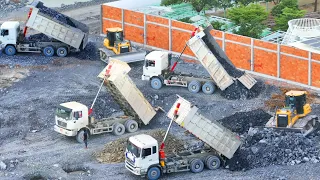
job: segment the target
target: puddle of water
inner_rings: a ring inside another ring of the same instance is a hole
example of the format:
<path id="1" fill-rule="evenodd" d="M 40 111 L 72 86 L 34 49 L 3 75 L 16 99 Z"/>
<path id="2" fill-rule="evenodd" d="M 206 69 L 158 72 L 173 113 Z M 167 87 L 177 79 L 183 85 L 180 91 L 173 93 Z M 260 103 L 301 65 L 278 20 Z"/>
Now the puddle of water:
<path id="1" fill-rule="evenodd" d="M 45 6 L 50 7 L 60 7 L 62 3 L 63 4 L 67 5 L 71 4 L 74 4 L 76 2 L 86 2 L 91 0 L 41 0 L 41 2 L 43 2 Z M 29 2 L 31 2 L 34 0 L 29 0 Z"/>

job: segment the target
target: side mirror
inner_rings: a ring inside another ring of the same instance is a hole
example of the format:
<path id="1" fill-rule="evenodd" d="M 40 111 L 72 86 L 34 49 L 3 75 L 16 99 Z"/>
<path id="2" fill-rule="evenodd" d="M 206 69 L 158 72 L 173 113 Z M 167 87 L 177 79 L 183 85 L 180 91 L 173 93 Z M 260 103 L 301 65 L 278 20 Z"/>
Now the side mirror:
<path id="1" fill-rule="evenodd" d="M 145 67 L 148 67 L 149 65 L 149 64 L 146 60 L 145 62 Z"/>
<path id="2" fill-rule="evenodd" d="M 75 112 L 74 115 L 77 121 L 79 118 L 79 113 L 77 112 Z"/>

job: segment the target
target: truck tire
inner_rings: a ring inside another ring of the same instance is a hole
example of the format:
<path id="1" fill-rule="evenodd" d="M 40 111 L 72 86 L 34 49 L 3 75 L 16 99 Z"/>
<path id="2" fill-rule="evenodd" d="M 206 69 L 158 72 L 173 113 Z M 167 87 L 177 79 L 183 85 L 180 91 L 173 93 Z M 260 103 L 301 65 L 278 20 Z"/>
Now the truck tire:
<path id="1" fill-rule="evenodd" d="M 150 84 L 151 82 L 151 87 L 154 89 L 158 89 L 156 90 L 161 89 L 162 85 L 163 85 L 161 79 L 158 77 L 154 77 L 153 79 L 152 77 Z"/>
<path id="2" fill-rule="evenodd" d="M 196 173 L 202 172 L 204 168 L 204 164 L 202 160 L 200 159 L 193 159 L 190 163 L 190 168 L 191 172 Z"/>
<path id="3" fill-rule="evenodd" d="M 79 131 L 78 132 L 76 136 L 76 139 L 78 143 L 83 143 L 84 142 L 83 139 L 84 131 L 86 130 L 83 129 Z M 89 133 L 87 133 L 87 137 L 89 140 Z"/>
<path id="4" fill-rule="evenodd" d="M 43 54 L 47 57 L 52 57 L 54 54 L 54 48 L 52 46 L 48 46 L 43 49 Z"/>
<path id="5" fill-rule="evenodd" d="M 7 45 L 5 49 L 5 51 L 6 55 L 11 56 L 15 55 L 16 53 L 16 48 L 12 45 Z"/>
<path id="6" fill-rule="evenodd" d="M 160 177 L 161 173 L 159 168 L 157 167 L 152 167 L 148 170 L 147 174 L 147 178 L 150 180 L 158 180 Z"/>
<path id="7" fill-rule="evenodd" d="M 125 123 L 125 128 L 128 133 L 132 133 L 137 131 L 138 129 L 138 123 L 134 120 L 127 120 Z"/>
<path id="8" fill-rule="evenodd" d="M 211 170 L 214 170 L 219 168 L 221 163 L 220 159 L 218 157 L 210 155 L 210 156 L 207 157 L 205 163 L 207 168 Z"/>
<path id="9" fill-rule="evenodd" d="M 200 81 L 195 80 L 191 81 L 188 85 L 188 90 L 193 93 L 198 93 L 200 91 L 201 85 Z"/>
<path id="10" fill-rule="evenodd" d="M 203 84 L 202 89 L 202 91 L 206 94 L 213 94 L 215 90 L 215 86 L 213 82 L 205 82 L 207 83 Z"/>
<path id="11" fill-rule="evenodd" d="M 113 126 L 113 134 L 119 136 L 119 135 L 123 135 L 125 131 L 125 126 L 123 124 L 119 123 L 115 123 Z"/>
<path id="12" fill-rule="evenodd" d="M 68 53 L 68 51 L 66 47 L 59 47 L 57 50 L 57 56 L 62 57 L 66 57 Z"/>

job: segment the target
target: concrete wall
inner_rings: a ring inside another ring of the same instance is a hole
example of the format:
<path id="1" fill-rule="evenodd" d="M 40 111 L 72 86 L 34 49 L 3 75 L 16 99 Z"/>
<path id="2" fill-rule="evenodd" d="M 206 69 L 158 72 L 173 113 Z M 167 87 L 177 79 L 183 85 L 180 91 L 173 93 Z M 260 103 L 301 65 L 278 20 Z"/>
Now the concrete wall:
<path id="1" fill-rule="evenodd" d="M 251 38 L 223 32 L 222 31 L 212 30 L 212 34 L 235 66 L 241 69 L 250 71 L 259 75 L 295 84 L 302 85 L 313 88 L 320 88 L 320 54 L 316 54 L 303 50 L 291 47 L 263 41 Z M 193 25 L 177 21 L 133 11 L 119 8 L 104 4 L 101 8 L 101 19 L 102 27 L 101 32 L 105 33 L 106 28 L 113 27 L 123 27 L 126 39 L 148 47 L 155 49 L 172 51 L 174 53 L 180 53 L 185 45 L 195 27 Z M 196 59 L 191 50 L 187 48 L 184 54 L 191 59 Z M 198 63 L 194 60 L 190 62 Z"/>

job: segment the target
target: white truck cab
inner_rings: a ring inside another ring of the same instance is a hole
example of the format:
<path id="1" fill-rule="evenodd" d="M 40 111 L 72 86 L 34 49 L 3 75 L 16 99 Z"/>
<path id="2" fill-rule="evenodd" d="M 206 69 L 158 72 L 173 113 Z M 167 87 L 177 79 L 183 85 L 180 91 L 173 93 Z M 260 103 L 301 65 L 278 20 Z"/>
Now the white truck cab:
<path id="1" fill-rule="evenodd" d="M 170 61 L 169 57 L 169 52 L 161 51 L 153 51 L 148 54 L 147 54 L 145 58 L 145 62 L 143 67 L 143 71 L 142 80 L 150 80 L 152 77 L 161 75 L 163 70 L 167 69 L 169 66 Z"/>
<path id="2" fill-rule="evenodd" d="M 16 46 L 18 37 L 19 37 L 20 29 L 20 23 L 17 21 L 8 21 L 3 23 L 0 28 L 0 40 L 1 48 L 3 48 L 10 44 Z"/>
<path id="3" fill-rule="evenodd" d="M 154 166 L 158 166 L 159 165 L 159 161 L 158 144 L 157 140 L 155 139 L 149 135 L 144 134 L 140 134 L 140 135 L 133 136 L 128 139 L 127 146 L 125 154 L 126 159 L 125 160 L 125 164 L 126 168 L 134 174 L 137 175 L 141 176 L 145 176 L 147 173 L 149 168 Z"/>
<path id="4" fill-rule="evenodd" d="M 63 134 L 67 136 L 76 136 L 78 132 L 81 128 L 85 127 L 89 124 L 88 115 L 88 107 L 80 103 L 76 102 L 72 101 L 74 102 L 69 102 L 60 104 L 56 110 L 55 115 L 55 119 L 56 125 L 54 126 L 54 130 L 59 133 Z"/>

